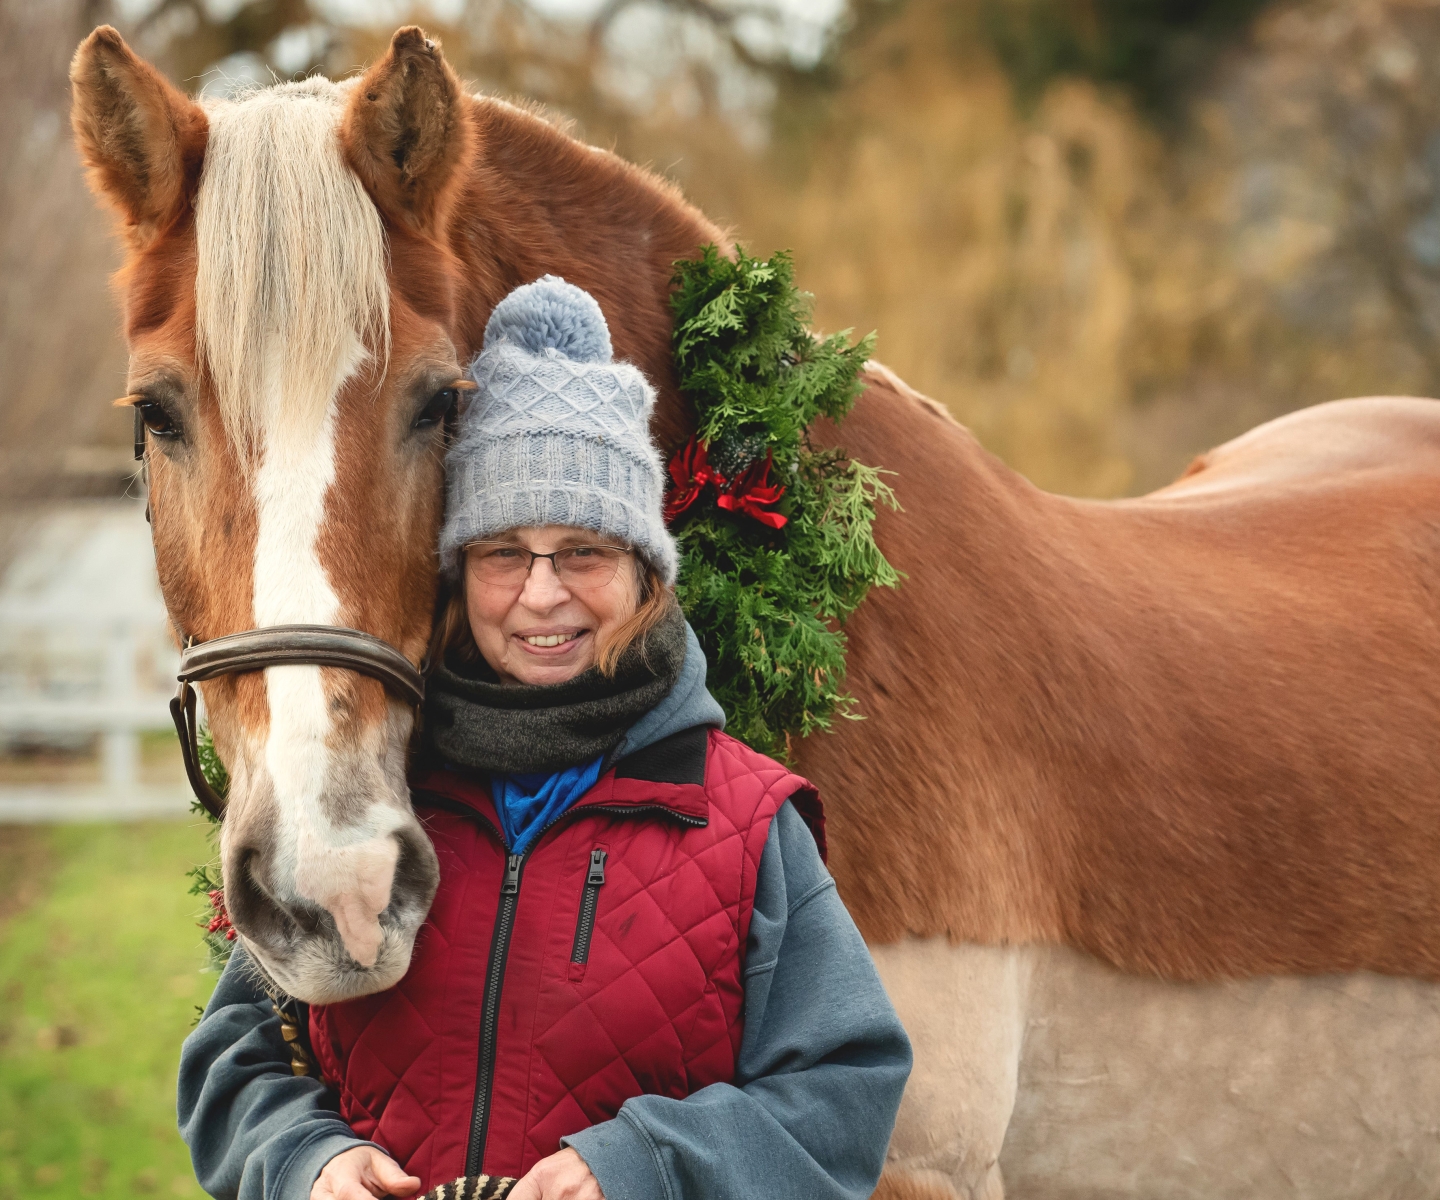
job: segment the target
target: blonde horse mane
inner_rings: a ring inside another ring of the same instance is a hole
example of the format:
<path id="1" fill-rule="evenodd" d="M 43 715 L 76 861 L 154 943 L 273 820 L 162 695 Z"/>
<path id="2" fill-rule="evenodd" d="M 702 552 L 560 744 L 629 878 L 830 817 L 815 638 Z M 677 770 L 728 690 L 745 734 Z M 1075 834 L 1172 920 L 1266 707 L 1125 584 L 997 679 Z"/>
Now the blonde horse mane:
<path id="1" fill-rule="evenodd" d="M 210 373 L 227 433 L 247 461 L 262 440 L 260 432 L 293 422 L 311 429 L 322 420 L 331 395 L 367 352 L 389 357 L 389 301 L 386 240 L 379 212 L 342 156 L 337 133 L 350 88 L 319 77 L 255 91 L 236 100 L 208 102 L 209 136 L 197 201 L 196 348 Z"/>

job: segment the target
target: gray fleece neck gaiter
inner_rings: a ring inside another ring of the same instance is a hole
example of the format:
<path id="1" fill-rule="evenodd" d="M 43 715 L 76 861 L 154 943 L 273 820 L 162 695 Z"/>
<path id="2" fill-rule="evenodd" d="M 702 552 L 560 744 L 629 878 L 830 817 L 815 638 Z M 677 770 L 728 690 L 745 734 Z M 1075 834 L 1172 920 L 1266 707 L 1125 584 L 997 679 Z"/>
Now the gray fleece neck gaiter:
<path id="1" fill-rule="evenodd" d="M 614 675 L 607 678 L 595 666 L 564 683 L 549 685 L 502 684 L 487 663 L 459 664 L 448 660 L 435 667 L 429 676 L 425 706 L 425 738 L 435 753 L 455 765 L 490 772 L 518 774 L 561 771 L 609 753 L 620 743 L 629 728 L 670 692 L 680 675 L 686 656 L 686 624 L 678 606 L 673 606 L 661 623 L 623 652 Z"/>

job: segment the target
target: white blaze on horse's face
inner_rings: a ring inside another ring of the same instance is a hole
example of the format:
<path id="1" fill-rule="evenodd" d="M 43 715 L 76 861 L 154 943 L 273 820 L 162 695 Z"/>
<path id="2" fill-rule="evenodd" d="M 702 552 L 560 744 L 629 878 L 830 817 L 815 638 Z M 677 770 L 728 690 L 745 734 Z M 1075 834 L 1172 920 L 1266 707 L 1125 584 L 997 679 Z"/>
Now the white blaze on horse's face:
<path id="1" fill-rule="evenodd" d="M 244 448 L 256 523 L 252 576 L 253 625 L 347 624 L 347 615 L 319 544 L 335 479 L 340 397 L 371 358 L 388 353 L 388 299 L 384 234 L 379 214 L 341 155 L 337 132 L 343 110 L 340 89 L 326 80 L 313 80 L 215 106 L 196 205 L 196 335 L 231 441 Z M 319 666 L 282 666 L 264 671 L 268 723 L 263 739 L 247 735 L 231 751 L 247 759 L 249 792 L 226 823 L 220 842 L 229 880 L 246 874 L 265 901 L 290 909 L 313 904 L 331 915 L 345 954 L 326 939 L 309 939 L 303 964 L 281 962 L 257 934 L 246 942 L 281 985 L 331 993 L 324 975 L 344 975 L 350 962 L 391 983 L 409 962 L 408 929 L 380 920 L 389 904 L 400 839 L 413 824 L 399 755 L 387 754 L 376 729 L 361 729 L 359 739 L 339 737 Z M 231 902 L 238 915 L 252 898 Z"/>
<path id="2" fill-rule="evenodd" d="M 175 625 L 201 641 L 238 630 L 288 624 L 344 625 L 381 636 L 417 663 L 424 654 L 433 609 L 444 418 L 458 396 L 445 252 L 433 223 L 454 153 L 435 153 L 435 138 L 465 137 L 459 117 L 417 130 L 404 127 L 413 111 L 432 123 L 437 105 L 415 103 L 407 87 L 460 104 L 453 76 L 418 31 L 401 31 L 388 55 L 357 86 L 312 79 L 199 109 L 133 56 L 113 31 L 99 30 L 80 47 L 73 69 L 76 135 L 98 190 L 123 213 L 131 255 L 121 278 L 132 357 L 130 392 L 144 396 L 152 430 L 148 455 L 157 567 Z M 404 767 L 413 714 L 373 679 L 330 667 L 282 666 L 202 684 L 215 742 L 232 775 L 221 845 L 229 910 L 251 956 L 285 991 L 312 1002 L 330 1002 L 387 988 L 404 973 L 438 878 L 435 853 L 410 807 Z M 406 152 L 381 136 L 429 149 L 433 171 L 405 174 Z M 424 288 L 393 286 L 392 255 Z"/>

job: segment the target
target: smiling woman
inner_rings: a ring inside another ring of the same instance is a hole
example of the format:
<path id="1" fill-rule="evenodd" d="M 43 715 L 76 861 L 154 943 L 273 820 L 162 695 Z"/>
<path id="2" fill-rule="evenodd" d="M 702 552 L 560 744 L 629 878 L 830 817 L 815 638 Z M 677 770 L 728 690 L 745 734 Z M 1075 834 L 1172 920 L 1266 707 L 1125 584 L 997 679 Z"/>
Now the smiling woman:
<path id="1" fill-rule="evenodd" d="M 580 528 L 560 527 L 514 529 L 467 545 L 462 575 L 438 628 L 438 643 L 443 654 L 469 664 L 483 658 L 505 683 L 560 683 L 593 666 L 612 677 L 622 652 L 656 626 L 675 602 L 655 567 L 637 560 L 631 547 L 606 544 L 598 535 Z"/>

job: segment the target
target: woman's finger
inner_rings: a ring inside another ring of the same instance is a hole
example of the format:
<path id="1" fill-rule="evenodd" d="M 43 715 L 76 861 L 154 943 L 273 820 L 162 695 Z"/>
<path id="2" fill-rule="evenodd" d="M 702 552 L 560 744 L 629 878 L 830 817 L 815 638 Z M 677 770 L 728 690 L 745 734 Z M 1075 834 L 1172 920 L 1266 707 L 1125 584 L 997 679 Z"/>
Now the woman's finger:
<path id="1" fill-rule="evenodd" d="M 375 1191 L 357 1176 L 350 1176 L 345 1178 L 333 1180 L 330 1185 L 330 1190 L 324 1194 L 325 1200 L 376 1200 L 376 1195 L 384 1195 Z"/>
<path id="2" fill-rule="evenodd" d="M 540 1161 L 523 1177 L 510 1194 L 509 1200 L 605 1200 L 598 1183 L 581 1156 L 573 1149 L 567 1148 Z"/>
<path id="3" fill-rule="evenodd" d="M 377 1194 L 382 1196 L 387 1194 L 397 1197 L 408 1197 L 420 1189 L 421 1182 L 419 1178 L 408 1174 L 391 1158 L 378 1152 L 372 1151 L 369 1175 L 381 1190 Z"/>
<path id="4" fill-rule="evenodd" d="M 532 1168 L 526 1175 L 521 1178 L 509 1195 L 508 1200 L 541 1200 L 542 1194 L 540 1187 L 536 1179 L 536 1169 Z"/>
<path id="5" fill-rule="evenodd" d="M 421 1180 L 405 1173 L 393 1159 L 371 1147 L 357 1147 L 333 1158 L 326 1165 L 311 1191 L 310 1200 L 374 1200 L 378 1197 L 390 1196 L 403 1197 L 411 1195 L 420 1188 Z"/>

